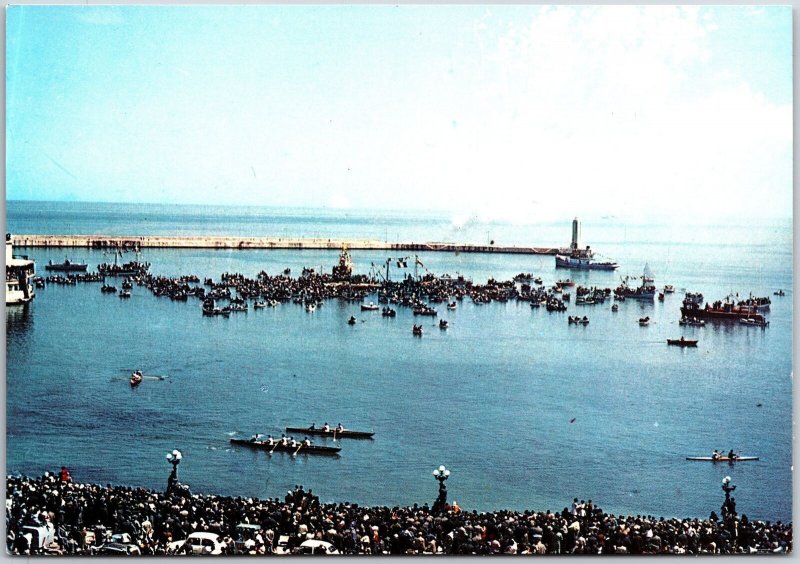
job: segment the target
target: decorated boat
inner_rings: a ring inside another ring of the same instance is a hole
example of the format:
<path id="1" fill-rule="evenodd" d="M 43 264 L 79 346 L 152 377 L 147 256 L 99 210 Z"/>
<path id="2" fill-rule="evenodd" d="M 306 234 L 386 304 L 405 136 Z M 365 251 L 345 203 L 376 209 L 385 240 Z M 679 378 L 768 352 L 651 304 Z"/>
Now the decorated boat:
<path id="1" fill-rule="evenodd" d="M 614 291 L 615 297 L 622 300 L 629 299 L 653 301 L 656 294 L 656 287 L 651 283 L 647 281 L 645 276 L 634 278 L 626 276 L 618 287 Z M 637 279 L 641 279 L 642 283 L 638 286 L 631 286 L 630 282 Z"/>
<path id="2" fill-rule="evenodd" d="M 750 318 L 760 324 L 765 322 L 763 315 L 757 313 L 755 307 L 747 306 L 741 306 L 734 303 L 728 298 L 725 302 L 717 300 L 712 304 L 706 303 L 704 308 L 696 303 L 687 303 L 686 299 L 681 309 L 682 316 L 687 318 L 708 319 L 723 321 L 736 321 L 743 318 Z"/>

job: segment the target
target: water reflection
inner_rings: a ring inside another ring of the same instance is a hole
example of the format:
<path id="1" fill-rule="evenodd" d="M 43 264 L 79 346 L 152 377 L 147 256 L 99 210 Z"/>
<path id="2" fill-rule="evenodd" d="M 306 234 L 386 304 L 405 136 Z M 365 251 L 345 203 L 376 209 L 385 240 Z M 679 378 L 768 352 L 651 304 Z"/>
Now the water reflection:
<path id="1" fill-rule="evenodd" d="M 6 332 L 8 337 L 23 335 L 31 330 L 33 323 L 32 307 L 30 303 L 25 304 L 9 305 L 6 306 Z"/>

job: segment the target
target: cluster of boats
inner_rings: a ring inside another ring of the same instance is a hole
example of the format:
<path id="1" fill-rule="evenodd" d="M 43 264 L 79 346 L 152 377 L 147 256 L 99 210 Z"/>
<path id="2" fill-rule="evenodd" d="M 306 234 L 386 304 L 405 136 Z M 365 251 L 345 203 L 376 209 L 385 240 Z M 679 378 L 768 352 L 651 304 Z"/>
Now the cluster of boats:
<path id="1" fill-rule="evenodd" d="M 588 325 L 590 321 L 589 320 L 587 316 L 583 316 L 582 318 L 578 316 L 569 316 L 568 319 L 568 324 L 576 324 Z"/>
<path id="2" fill-rule="evenodd" d="M 283 435 L 279 438 L 273 438 L 270 434 L 264 440 L 259 433 L 248 439 L 230 439 L 230 444 L 269 452 L 289 452 L 295 455 L 299 453 L 308 454 L 331 455 L 338 455 L 342 447 L 316 445 L 309 439 L 308 435 L 332 438 L 334 442 L 339 439 L 373 439 L 374 432 L 354 431 L 344 428 L 340 425 L 333 429 L 326 424 L 319 429 L 314 425 L 307 427 L 286 427 L 286 433 L 300 433 L 306 435 L 304 441 L 298 441 L 290 436 Z"/>
<path id="3" fill-rule="evenodd" d="M 118 265 L 116 262 L 112 264 L 104 263 L 98 265 L 98 272 L 103 276 L 122 276 L 129 277 L 142 276 L 147 274 L 151 265 L 148 262 L 133 261 Z"/>
<path id="4" fill-rule="evenodd" d="M 533 283 L 538 285 L 542 285 L 543 281 L 541 277 L 534 277 L 534 275 L 530 273 L 519 273 L 513 277 L 513 281 L 521 283 L 529 283 L 527 284 Z"/>

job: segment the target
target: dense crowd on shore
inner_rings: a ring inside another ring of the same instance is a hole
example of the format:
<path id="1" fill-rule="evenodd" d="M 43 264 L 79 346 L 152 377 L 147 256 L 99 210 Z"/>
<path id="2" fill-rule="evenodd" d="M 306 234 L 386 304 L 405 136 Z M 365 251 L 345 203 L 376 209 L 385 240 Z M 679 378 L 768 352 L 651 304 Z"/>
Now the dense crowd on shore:
<path id="1" fill-rule="evenodd" d="M 363 507 L 350 503 L 322 504 L 312 492 L 297 486 L 281 500 L 191 494 L 187 487 L 173 484 L 168 494 L 139 488 L 74 483 L 65 468 L 60 475 L 47 474 L 37 479 L 8 475 L 6 509 L 7 549 L 10 554 L 44 554 L 85 555 L 103 553 L 102 546 L 108 545 L 113 532 L 116 539 L 124 538 L 126 554 L 163 555 L 172 553 L 176 542 L 199 530 L 218 534 L 223 554 L 247 553 L 252 554 L 291 553 L 306 539 L 328 541 L 340 554 L 481 554 L 695 554 L 792 553 L 792 532 L 791 523 L 752 521 L 724 506 L 722 521 L 713 512 L 709 519 L 666 519 L 647 516 L 625 516 L 608 514 L 591 502 L 575 501 L 560 512 L 506 511 L 483 513 L 461 509 L 456 502 L 437 513 L 425 506 L 399 507 Z M 248 543 L 236 542 L 241 523 L 251 523 Z M 51 531 L 54 538 L 41 548 L 36 531 Z"/>

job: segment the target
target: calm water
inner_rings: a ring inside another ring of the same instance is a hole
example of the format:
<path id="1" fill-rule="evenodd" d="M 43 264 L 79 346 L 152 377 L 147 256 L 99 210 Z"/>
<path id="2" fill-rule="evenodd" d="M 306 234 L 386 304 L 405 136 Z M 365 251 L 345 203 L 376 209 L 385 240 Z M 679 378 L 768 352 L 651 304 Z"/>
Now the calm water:
<path id="1" fill-rule="evenodd" d="M 170 468 L 163 456 L 174 447 L 185 453 L 179 476 L 196 491 L 263 497 L 280 496 L 295 484 L 304 484 L 325 500 L 377 504 L 432 503 L 438 487 L 430 472 L 441 463 L 450 468 L 449 495 L 467 509 L 562 509 L 576 496 L 593 500 L 608 512 L 705 517 L 722 504 L 721 478 L 729 474 L 736 485 L 737 508 L 754 519 L 791 520 L 792 322 L 792 226 L 789 220 L 742 229 L 735 226 L 630 226 L 608 221 L 583 224 L 585 241 L 622 264 L 618 273 L 575 273 L 578 283 L 614 287 L 623 274 L 639 275 L 647 261 L 659 285 L 669 283 L 719 300 L 730 292 L 763 296 L 784 287 L 786 297 L 774 297 L 767 330 L 736 326 L 678 327 L 681 291 L 649 305 L 626 301 L 615 315 L 607 305 L 571 306 L 567 314 L 550 314 L 521 303 L 474 305 L 466 299 L 456 311 L 438 308 L 451 327 L 442 332 L 428 319 L 424 338 L 411 337 L 412 312 L 400 308 L 395 320 L 359 310 L 358 305 L 331 301 L 311 315 L 293 303 L 218 320 L 202 317 L 198 301 L 175 303 L 136 286 L 130 301 L 100 294 L 99 284 L 43 288 L 29 308 L 7 308 L 7 471 L 34 475 L 68 464 L 77 480 L 163 488 Z M 523 226 L 453 222 L 452 218 L 363 213 L 345 215 L 329 211 L 103 205 L 9 203 L 6 228 L 14 233 L 221 234 L 372 237 L 381 239 L 485 242 L 487 234 L 501 244 L 566 245 L 571 225 Z M 212 276 L 234 271 L 250 275 L 308 266 L 328 271 L 338 258 L 334 251 L 145 250 L 155 274 Z M 229 437 L 281 432 L 284 427 L 314 421 L 376 431 L 374 441 L 345 441 L 339 458 L 275 455 L 229 449 Z M 569 273 L 555 270 L 552 257 L 434 254 L 419 255 L 426 268 L 437 274 L 461 273 L 478 282 L 529 271 L 551 283 Z M 68 257 L 95 265 L 114 258 L 97 250 L 22 249 L 41 265 Z M 686 455 L 708 455 L 713 448 L 741 450 L 762 460 L 733 466 L 686 462 Z M 356 272 L 365 273 L 386 260 L 386 252 L 353 251 Z M 126 377 L 136 367 L 168 378 L 148 381 L 131 391 Z M 667 347 L 664 340 L 682 335 L 701 340 L 696 351 Z M 589 315 L 589 327 L 567 326 L 566 315 Z M 654 322 L 641 328 L 636 320 L 648 314 Z M 345 324 L 351 314 L 362 320 L 355 327 Z"/>

